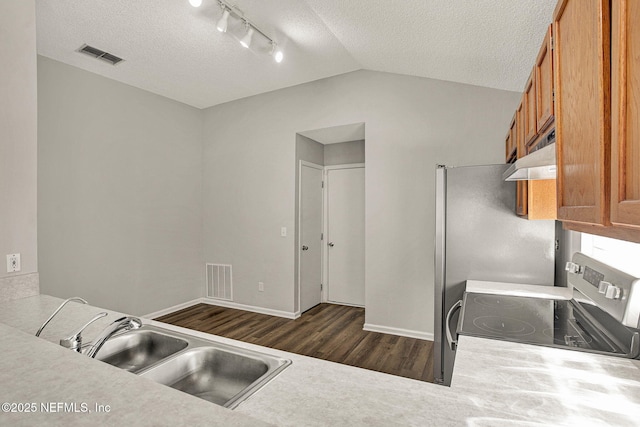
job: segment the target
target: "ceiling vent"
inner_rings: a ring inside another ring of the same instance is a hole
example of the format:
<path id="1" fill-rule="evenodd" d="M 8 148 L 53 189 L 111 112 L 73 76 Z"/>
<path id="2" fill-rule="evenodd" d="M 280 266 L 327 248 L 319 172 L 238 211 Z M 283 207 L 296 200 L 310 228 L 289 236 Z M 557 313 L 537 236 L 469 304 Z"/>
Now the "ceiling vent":
<path id="1" fill-rule="evenodd" d="M 85 44 L 77 51 L 86 54 L 95 58 L 100 59 L 115 65 L 124 60 L 123 59 L 109 53 L 96 48 Z"/>

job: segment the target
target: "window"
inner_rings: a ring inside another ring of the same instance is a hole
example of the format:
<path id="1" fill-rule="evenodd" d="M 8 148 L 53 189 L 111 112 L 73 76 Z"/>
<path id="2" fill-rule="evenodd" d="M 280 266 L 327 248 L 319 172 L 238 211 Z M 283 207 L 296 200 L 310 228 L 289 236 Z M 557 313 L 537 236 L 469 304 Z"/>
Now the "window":
<path id="1" fill-rule="evenodd" d="M 640 244 L 582 233 L 581 238 L 581 252 L 591 257 L 636 277 L 640 277 Z"/>

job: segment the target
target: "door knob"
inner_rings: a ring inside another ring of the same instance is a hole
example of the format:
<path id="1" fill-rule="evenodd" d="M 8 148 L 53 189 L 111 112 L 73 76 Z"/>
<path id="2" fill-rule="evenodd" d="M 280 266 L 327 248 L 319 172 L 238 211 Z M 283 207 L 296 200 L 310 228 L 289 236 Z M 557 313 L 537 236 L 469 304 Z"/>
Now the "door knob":
<path id="1" fill-rule="evenodd" d="M 307 251 L 309 248 L 308 246 L 304 245 L 303 244 L 302 249 L 303 251 Z"/>
<path id="2" fill-rule="evenodd" d="M 329 242 L 328 245 L 330 247 L 334 247 L 334 243 L 333 242 Z"/>

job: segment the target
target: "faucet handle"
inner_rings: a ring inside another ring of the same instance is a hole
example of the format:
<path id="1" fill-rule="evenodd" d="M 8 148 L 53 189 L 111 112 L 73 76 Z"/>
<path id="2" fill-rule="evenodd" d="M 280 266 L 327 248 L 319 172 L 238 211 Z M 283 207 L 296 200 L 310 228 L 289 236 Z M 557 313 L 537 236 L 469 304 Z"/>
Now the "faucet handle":
<path id="1" fill-rule="evenodd" d="M 84 330 L 88 326 L 99 319 L 108 315 L 108 312 L 101 312 L 89 321 L 79 329 L 75 332 L 71 333 L 69 337 L 60 340 L 60 345 L 66 348 L 79 352 L 81 351 L 82 342 L 82 338 L 81 334 Z"/>
<path id="2" fill-rule="evenodd" d="M 88 302 L 82 298 L 78 297 L 71 297 L 64 301 L 49 317 L 41 326 L 38 330 L 34 336 L 39 337 L 42 331 L 46 326 L 67 303 L 71 301 L 75 301 L 80 302 L 84 304 L 88 304 Z"/>

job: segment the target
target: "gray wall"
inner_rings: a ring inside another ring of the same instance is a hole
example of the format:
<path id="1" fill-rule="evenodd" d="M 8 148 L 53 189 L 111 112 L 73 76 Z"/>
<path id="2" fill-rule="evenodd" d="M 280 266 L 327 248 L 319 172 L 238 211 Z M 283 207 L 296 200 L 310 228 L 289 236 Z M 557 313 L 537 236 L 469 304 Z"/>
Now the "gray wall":
<path id="1" fill-rule="evenodd" d="M 296 134 L 296 167 L 299 167 L 299 161 L 301 160 L 310 162 L 319 165 L 324 166 L 325 152 L 325 146 L 320 143 L 302 135 Z"/>
<path id="2" fill-rule="evenodd" d="M 206 261 L 233 264 L 236 302 L 290 312 L 294 311 L 295 234 L 291 233 L 285 238 L 279 237 L 280 226 L 294 230 L 296 132 L 359 122 L 366 122 L 366 323 L 429 333 L 433 333 L 433 265 L 435 174 L 435 164 L 462 165 L 503 162 L 504 134 L 519 97 L 517 93 L 420 78 L 368 71 L 358 71 L 215 106 L 204 111 L 204 257 Z M 265 282 L 265 292 L 257 292 L 257 281 Z"/>
<path id="3" fill-rule="evenodd" d="M 365 140 L 355 141 L 331 144 L 324 145 L 324 165 L 327 166 L 349 164 L 365 163 Z"/>
<path id="4" fill-rule="evenodd" d="M 93 304 L 128 313 L 145 314 L 202 296 L 204 291 L 201 229 L 202 225 L 202 111 L 185 105 L 43 57 L 38 57 L 38 123 L 39 253 L 42 292 L 60 297 L 81 296 Z"/>
<path id="5" fill-rule="evenodd" d="M 3 0 L 0 4 L 0 58 L 4 59 L 0 70 L 0 276 L 0 300 L 38 294 L 37 227 L 37 102 L 35 0 Z M 6 273 L 6 254 L 21 253 L 21 272 Z"/>

